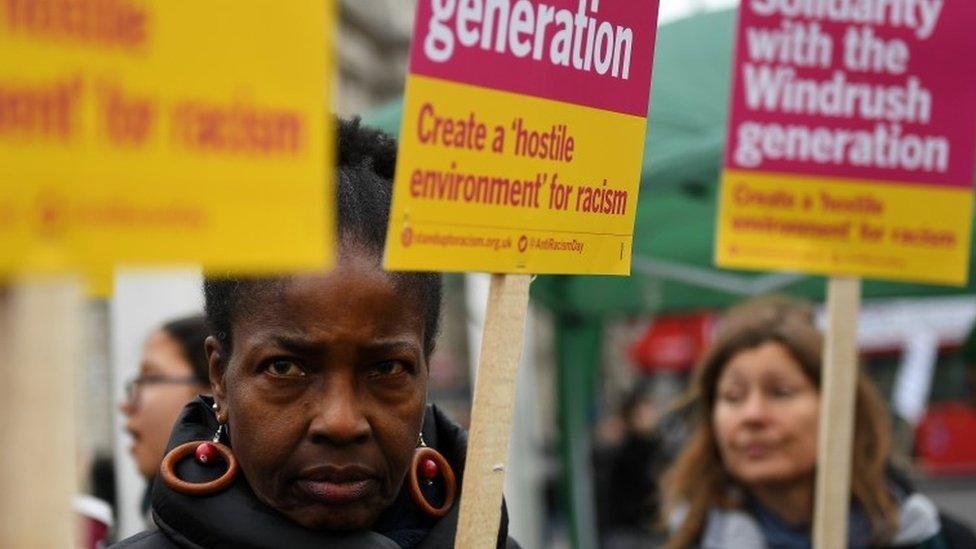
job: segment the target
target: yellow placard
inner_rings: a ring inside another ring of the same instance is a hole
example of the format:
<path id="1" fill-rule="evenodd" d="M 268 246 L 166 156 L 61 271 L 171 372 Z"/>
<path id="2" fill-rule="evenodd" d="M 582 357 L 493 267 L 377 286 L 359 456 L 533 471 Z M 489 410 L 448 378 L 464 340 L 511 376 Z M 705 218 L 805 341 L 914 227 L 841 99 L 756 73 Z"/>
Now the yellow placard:
<path id="1" fill-rule="evenodd" d="M 716 262 L 725 267 L 752 269 L 774 269 L 787 268 L 828 275 L 849 275 L 961 285 L 967 281 L 973 204 L 971 189 L 915 184 L 874 182 L 734 170 L 724 173 L 717 231 Z"/>
<path id="2" fill-rule="evenodd" d="M 335 227 L 331 176 L 333 129 L 329 120 L 331 53 L 335 16 L 332 0 L 305 0 L 289 3 L 169 0 L 165 2 L 77 0 L 78 10 L 63 10 L 62 2 L 0 2 L 0 251 L 0 272 L 78 269 L 104 274 L 117 264 L 198 263 L 211 270 L 254 273 L 322 268 L 331 263 Z"/>
<path id="3" fill-rule="evenodd" d="M 641 117 L 411 74 L 408 81 L 391 218 L 388 232 L 385 267 L 395 270 L 476 271 L 518 273 L 628 274 L 646 120 Z"/>

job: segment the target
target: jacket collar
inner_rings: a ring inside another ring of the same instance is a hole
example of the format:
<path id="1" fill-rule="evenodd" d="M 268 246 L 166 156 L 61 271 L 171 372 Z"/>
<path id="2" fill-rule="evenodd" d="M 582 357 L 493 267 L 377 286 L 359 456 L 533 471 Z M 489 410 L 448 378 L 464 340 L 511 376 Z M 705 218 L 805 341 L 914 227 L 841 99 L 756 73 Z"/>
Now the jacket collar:
<path id="1" fill-rule="evenodd" d="M 768 538 L 755 514 L 744 509 L 730 509 L 715 507 L 709 511 L 701 541 L 702 549 L 712 549 L 732 547 L 746 547 L 763 548 L 768 547 Z M 890 546 L 915 546 L 925 542 L 940 534 L 941 526 L 937 508 L 928 498 L 918 492 L 910 494 L 899 494 L 899 509 L 898 530 L 890 542 Z M 849 528 L 848 535 L 857 539 L 849 539 L 849 547 L 863 547 L 868 545 L 861 532 L 857 532 L 858 528 Z M 869 528 L 863 515 L 856 512 L 856 506 L 852 504 L 852 513 L 849 520 L 855 523 L 859 521 L 864 523 L 860 529 Z"/>

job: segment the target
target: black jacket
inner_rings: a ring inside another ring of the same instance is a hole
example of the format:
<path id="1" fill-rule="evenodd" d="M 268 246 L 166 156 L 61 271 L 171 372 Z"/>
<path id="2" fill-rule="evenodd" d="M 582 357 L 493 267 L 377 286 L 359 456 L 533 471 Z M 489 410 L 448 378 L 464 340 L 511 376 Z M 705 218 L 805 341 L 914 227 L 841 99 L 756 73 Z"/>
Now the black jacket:
<path id="1" fill-rule="evenodd" d="M 399 549 L 405 546 L 427 549 L 453 547 L 459 507 L 458 499 L 448 515 L 439 520 L 429 518 L 416 508 L 404 487 L 396 501 L 380 518 L 372 531 L 363 531 L 344 534 L 312 530 L 299 526 L 258 500 L 240 473 L 230 488 L 215 495 L 206 497 L 191 497 L 170 491 L 158 477 L 152 489 L 152 512 L 159 530 L 142 533 L 122 541 L 112 547 L 131 549 L 214 548 L 309 548 L 324 549 L 333 548 L 354 549 L 377 548 Z M 427 407 L 423 431 L 425 441 L 444 455 L 457 475 L 460 487 L 466 452 L 467 434 L 434 406 Z M 210 439 L 217 426 L 208 397 L 201 397 L 187 405 L 176 424 L 166 451 L 184 442 Z M 214 473 L 186 458 L 180 464 L 177 472 L 181 478 L 197 482 L 205 480 Z M 515 549 L 519 546 L 507 536 L 508 523 L 504 505 L 497 544 L 499 548 Z"/>

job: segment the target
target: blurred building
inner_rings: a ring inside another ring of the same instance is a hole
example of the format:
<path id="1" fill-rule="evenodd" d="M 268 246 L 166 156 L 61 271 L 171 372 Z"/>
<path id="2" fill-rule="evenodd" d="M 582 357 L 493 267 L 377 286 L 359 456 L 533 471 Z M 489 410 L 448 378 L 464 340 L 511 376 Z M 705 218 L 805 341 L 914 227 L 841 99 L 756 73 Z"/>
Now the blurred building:
<path id="1" fill-rule="evenodd" d="M 407 69 L 416 0 L 340 0 L 340 26 L 338 36 L 338 113 L 345 116 L 361 113 L 398 97 L 402 94 Z"/>

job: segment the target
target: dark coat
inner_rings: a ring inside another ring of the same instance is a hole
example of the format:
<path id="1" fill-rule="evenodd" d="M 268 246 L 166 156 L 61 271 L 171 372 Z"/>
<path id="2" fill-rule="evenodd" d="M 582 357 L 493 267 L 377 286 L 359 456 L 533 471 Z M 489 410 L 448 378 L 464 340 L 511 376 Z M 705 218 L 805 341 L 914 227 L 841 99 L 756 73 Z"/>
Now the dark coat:
<path id="1" fill-rule="evenodd" d="M 404 487 L 394 504 L 381 516 L 374 528 L 380 531 L 362 531 L 342 534 L 307 529 L 292 522 L 258 500 L 240 473 L 233 484 L 225 491 L 206 497 L 192 497 L 173 492 L 157 477 L 152 493 L 152 513 L 159 530 L 140 533 L 113 546 L 128 549 L 221 548 L 338 548 L 349 549 L 382 548 L 397 549 L 407 546 L 425 549 L 453 547 L 459 507 L 457 500 L 449 513 L 439 521 L 426 516 L 413 504 Z M 425 442 L 444 455 L 457 475 L 460 488 L 466 453 L 467 433 L 433 406 L 427 406 L 423 431 Z M 176 424 L 167 451 L 184 442 L 209 440 L 217 427 L 208 397 L 202 397 L 187 405 Z M 180 477 L 193 482 L 209 480 L 214 473 L 190 459 L 184 459 L 176 471 Z M 498 548 L 518 548 L 517 544 L 507 536 L 508 520 L 503 506 L 498 542 Z"/>

